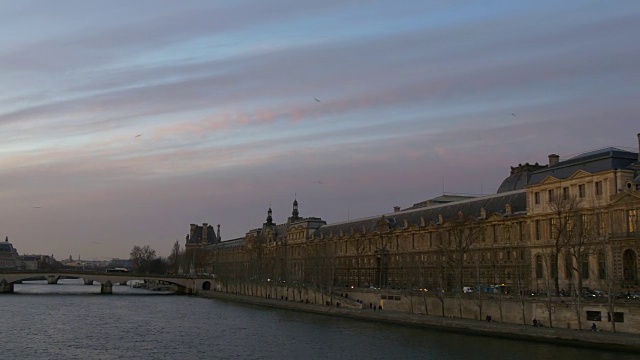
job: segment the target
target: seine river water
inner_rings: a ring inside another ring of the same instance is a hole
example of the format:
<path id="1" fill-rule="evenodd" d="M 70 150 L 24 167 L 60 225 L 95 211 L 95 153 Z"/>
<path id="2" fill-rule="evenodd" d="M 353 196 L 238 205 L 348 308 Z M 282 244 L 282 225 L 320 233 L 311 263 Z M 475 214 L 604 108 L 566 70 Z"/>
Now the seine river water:
<path id="1" fill-rule="evenodd" d="M 0 320 L 0 359 L 436 359 L 440 360 L 457 359 L 637 359 L 637 355 L 448 333 L 274 309 L 201 298 L 166 294 L 123 286 L 114 286 L 112 295 L 100 295 L 100 285 L 86 286 L 79 280 L 61 280 L 58 285 L 48 285 L 42 281 L 15 285 L 15 294 L 0 294 L 1 311 Z"/>

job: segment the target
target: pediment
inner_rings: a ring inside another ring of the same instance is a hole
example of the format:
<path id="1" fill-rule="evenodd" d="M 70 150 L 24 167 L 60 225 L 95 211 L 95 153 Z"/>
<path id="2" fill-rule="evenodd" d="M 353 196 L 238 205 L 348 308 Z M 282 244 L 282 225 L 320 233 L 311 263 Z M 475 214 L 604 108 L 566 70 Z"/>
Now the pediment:
<path id="1" fill-rule="evenodd" d="M 612 205 L 631 204 L 639 204 L 640 206 L 640 192 L 635 191 L 633 192 L 627 192 L 620 194 L 616 195 L 616 197 L 612 200 L 610 204 Z"/>
<path id="2" fill-rule="evenodd" d="M 542 184 L 550 184 L 558 182 L 562 181 L 561 180 L 553 176 L 550 175 L 546 177 L 539 183 Z"/>
<path id="3" fill-rule="evenodd" d="M 571 180 L 583 178 L 587 177 L 591 177 L 593 174 L 588 172 L 584 170 L 578 170 L 572 174 L 568 179 Z"/>

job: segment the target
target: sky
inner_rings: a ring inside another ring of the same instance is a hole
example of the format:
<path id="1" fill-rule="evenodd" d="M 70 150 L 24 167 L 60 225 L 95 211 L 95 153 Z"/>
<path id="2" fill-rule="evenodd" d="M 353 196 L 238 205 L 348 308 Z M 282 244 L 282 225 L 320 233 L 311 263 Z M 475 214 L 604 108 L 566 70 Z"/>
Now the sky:
<path id="1" fill-rule="evenodd" d="M 53 254 L 58 260 L 69 257 L 96 260 L 127 258 L 133 245 L 148 245 L 166 257 L 177 239 L 183 244 L 191 223 L 221 225 L 222 240 L 237 238 L 262 224 L 271 205 L 275 223 L 285 222 L 297 197 L 301 217 L 318 216 L 329 223 L 378 215 L 446 193 L 493 194 L 511 167 L 525 162 L 546 164 L 552 152 L 564 159 L 586 151 L 614 145 L 638 152 L 640 69 L 640 1 L 383 1 L 349 0 L 121 1 L 0 1 L 0 205 L 0 232 L 23 254 Z"/>

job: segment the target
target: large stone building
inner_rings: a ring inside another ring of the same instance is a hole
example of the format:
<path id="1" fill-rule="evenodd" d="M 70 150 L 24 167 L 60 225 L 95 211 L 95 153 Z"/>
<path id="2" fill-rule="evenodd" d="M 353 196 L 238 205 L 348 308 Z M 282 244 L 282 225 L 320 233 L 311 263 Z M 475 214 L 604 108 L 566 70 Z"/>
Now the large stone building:
<path id="1" fill-rule="evenodd" d="M 18 267 L 19 261 L 18 263 L 19 257 L 18 252 L 8 240 L 8 237 L 6 237 L 4 242 L 0 242 L 0 269 L 13 269 Z"/>
<path id="2" fill-rule="evenodd" d="M 185 247 L 201 254 L 197 266 L 201 271 L 212 272 L 224 282 L 279 282 L 294 286 L 305 284 L 384 288 L 459 291 L 468 287 L 519 292 L 540 290 L 557 292 L 588 288 L 630 289 L 638 287 L 638 254 L 640 250 L 638 215 L 640 208 L 640 153 L 614 148 L 605 148 L 563 160 L 556 154 L 550 155 L 548 164 L 523 164 L 511 168 L 511 173 L 500 186 L 496 194 L 478 197 L 445 197 L 419 202 L 403 210 L 396 206 L 393 212 L 372 217 L 329 224 L 317 217 L 301 218 L 294 200 L 292 215 L 284 222 L 276 225 L 270 208 L 263 227 L 251 230 L 242 238 L 222 241 L 206 223 L 201 228 L 193 225 Z"/>

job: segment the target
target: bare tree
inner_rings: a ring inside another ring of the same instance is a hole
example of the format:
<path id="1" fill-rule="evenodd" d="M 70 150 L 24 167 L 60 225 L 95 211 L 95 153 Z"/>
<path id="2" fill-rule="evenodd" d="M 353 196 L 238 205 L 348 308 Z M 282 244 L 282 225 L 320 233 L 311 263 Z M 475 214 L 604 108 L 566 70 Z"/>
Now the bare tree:
<path id="1" fill-rule="evenodd" d="M 577 197 L 562 193 L 562 195 L 558 194 L 553 196 L 550 200 L 549 205 L 551 212 L 550 226 L 551 234 L 550 238 L 552 242 L 553 250 L 551 254 L 552 258 L 550 264 L 553 267 L 555 296 L 560 296 L 559 274 L 558 267 L 560 254 L 563 254 L 567 243 L 567 239 L 573 231 L 574 224 L 573 220 L 579 208 L 579 202 Z"/>
<path id="2" fill-rule="evenodd" d="M 597 283 L 601 286 L 605 293 L 605 301 L 604 306 L 608 313 L 608 319 L 611 324 L 611 331 L 616 333 L 615 316 L 617 308 L 617 303 L 616 294 L 619 290 L 619 284 L 615 278 L 613 263 L 613 256 L 612 256 L 614 249 L 612 245 L 612 240 L 610 236 L 601 236 L 598 242 L 598 247 L 596 252 L 597 256 Z"/>
<path id="3" fill-rule="evenodd" d="M 481 268 L 480 256 L 481 254 L 479 250 L 475 250 L 471 255 L 473 259 L 475 270 L 475 275 L 474 282 L 475 286 L 473 300 L 478 310 L 478 319 L 482 319 L 482 313 L 484 302 L 484 297 L 482 285 Z"/>
<path id="4" fill-rule="evenodd" d="M 178 274 L 179 272 L 180 264 L 183 253 L 180 244 L 178 240 L 176 240 L 176 241 L 173 245 L 171 252 L 168 258 L 169 268 L 174 274 Z"/>
<path id="5" fill-rule="evenodd" d="M 545 287 L 545 305 L 548 315 L 549 327 L 553 327 L 553 315 L 552 315 L 555 311 L 555 303 L 552 294 L 551 287 L 556 280 L 558 279 L 557 274 L 554 277 L 552 263 L 554 258 L 557 259 L 557 257 L 553 254 L 542 254 L 542 259 L 545 266 L 544 274 L 542 279 L 544 283 Z M 554 268 L 557 269 L 557 266 Z"/>
<path id="6" fill-rule="evenodd" d="M 155 250 L 148 245 L 142 247 L 135 245 L 132 249 L 130 254 L 130 258 L 133 264 L 134 271 L 141 273 L 147 273 L 151 270 L 151 262 L 157 258 Z"/>
<path id="7" fill-rule="evenodd" d="M 349 246 L 353 249 L 355 256 L 356 265 L 355 263 L 356 270 L 356 284 L 358 288 L 362 285 L 361 271 L 362 255 L 365 253 L 368 241 L 364 234 L 354 234 L 348 241 Z"/>
<path id="8" fill-rule="evenodd" d="M 460 211 L 456 216 L 444 223 L 441 231 L 439 232 L 440 236 L 439 248 L 445 256 L 451 270 L 453 270 L 453 278 L 457 288 L 457 292 L 462 293 L 465 279 L 464 274 L 465 256 L 469 250 L 470 246 L 477 242 L 482 235 L 484 230 L 477 218 L 466 216 Z"/>
<path id="9" fill-rule="evenodd" d="M 583 283 L 585 277 L 590 277 L 590 268 L 589 261 L 592 256 L 596 254 L 597 244 L 595 240 L 595 233 L 592 226 L 592 222 L 586 214 L 575 211 L 570 216 L 564 237 L 565 237 L 565 242 L 567 270 L 576 276 L 571 276 L 571 280 L 575 282 L 575 289 L 569 292 L 573 298 L 571 305 L 577 318 L 578 329 L 582 330 L 582 309 L 583 305 L 582 301 Z"/>

